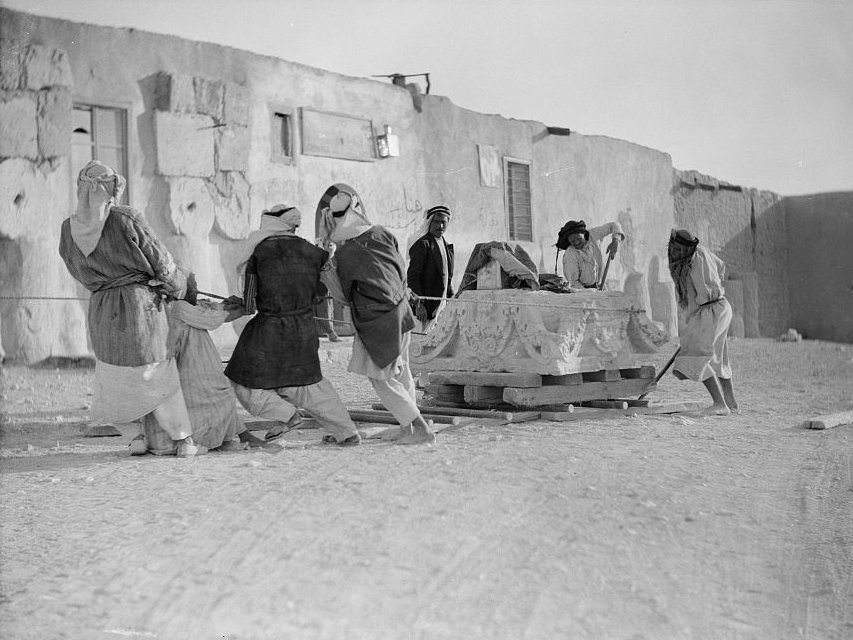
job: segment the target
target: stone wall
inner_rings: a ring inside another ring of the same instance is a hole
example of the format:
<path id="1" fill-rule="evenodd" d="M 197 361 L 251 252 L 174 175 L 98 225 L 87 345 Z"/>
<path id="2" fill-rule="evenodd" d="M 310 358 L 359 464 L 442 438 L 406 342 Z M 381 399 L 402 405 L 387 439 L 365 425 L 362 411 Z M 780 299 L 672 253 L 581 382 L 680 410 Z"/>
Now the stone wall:
<path id="1" fill-rule="evenodd" d="M 180 262 L 197 273 L 201 290 L 224 294 L 240 292 L 237 267 L 247 254 L 246 235 L 259 224 L 260 210 L 280 201 L 295 204 L 305 213 L 301 235 L 314 240 L 314 210 L 327 186 L 340 181 L 357 188 L 373 221 L 391 229 L 403 247 L 419 228 L 425 209 L 443 202 L 456 211 L 447 238 L 456 245 L 456 283 L 476 242 L 509 239 L 502 162 L 509 157 L 530 165 L 533 240 L 523 244 L 542 271 L 554 271 L 556 231 L 570 218 L 583 219 L 591 226 L 618 219 L 629 236 L 607 274 L 609 288 L 630 291 L 651 316 L 672 331 L 675 316 L 672 285 L 665 267 L 665 243 L 669 229 L 676 224 L 670 155 L 629 142 L 550 129 L 540 122 L 509 119 L 461 109 L 442 96 L 424 96 L 390 83 L 341 75 L 235 49 L 134 30 L 92 26 L 0 9 L 3 87 L 0 102 L 0 242 L 4 251 L 0 295 L 86 297 L 65 271 L 56 251 L 61 220 L 70 213 L 73 176 L 79 168 L 70 166 L 70 110 L 73 102 L 126 108 L 128 116 L 128 195 Z M 33 362 L 49 355 L 77 357 L 88 353 L 83 301 L 2 301 L 2 342 L 9 356 Z M 353 134 L 329 125 L 309 124 L 303 110 L 330 115 L 309 122 L 348 121 L 379 134 L 389 124 L 399 137 L 400 156 L 387 158 L 301 153 L 304 133 L 316 148 Z M 275 136 L 273 113 L 286 113 L 293 119 L 293 156 L 283 160 L 272 152 Z M 213 337 L 224 348 L 234 344 L 240 324 L 219 329 Z M 738 266 L 761 274 L 762 263 L 746 261 Z"/>
<path id="2" fill-rule="evenodd" d="M 728 281 L 726 287 L 735 312 L 731 335 L 738 337 L 777 336 L 788 328 L 790 321 L 787 279 L 788 275 L 788 247 L 784 207 L 781 196 L 770 192 L 742 188 L 693 171 L 674 171 L 673 197 L 677 227 L 690 230 L 726 263 Z"/>
<path id="3" fill-rule="evenodd" d="M 796 329 L 806 338 L 853 343 L 853 191 L 784 198 L 786 212 L 788 245 L 791 249 L 788 284 L 791 315 L 791 327 Z"/>

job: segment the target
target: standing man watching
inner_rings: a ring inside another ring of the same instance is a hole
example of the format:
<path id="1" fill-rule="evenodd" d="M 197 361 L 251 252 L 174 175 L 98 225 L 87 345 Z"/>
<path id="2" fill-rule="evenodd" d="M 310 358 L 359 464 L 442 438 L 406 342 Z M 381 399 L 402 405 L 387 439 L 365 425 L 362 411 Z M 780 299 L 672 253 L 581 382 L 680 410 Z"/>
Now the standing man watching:
<path id="1" fill-rule="evenodd" d="M 563 272 L 568 285 L 573 288 L 598 288 L 603 272 L 603 254 L 598 243 L 610 234 L 612 239 L 606 250 L 611 258 L 615 258 L 620 242 L 625 240 L 625 235 L 620 224 L 614 221 L 588 230 L 583 220 L 578 221 L 570 220 L 563 226 L 558 235 L 557 248 L 565 250 L 563 261 Z"/>
<path id="2" fill-rule="evenodd" d="M 441 300 L 418 300 L 415 305 L 415 313 L 424 331 L 446 304 L 446 299 L 454 295 L 452 284 L 454 257 L 454 247 L 445 240 L 444 235 L 452 216 L 451 210 L 445 205 L 436 205 L 426 211 L 424 225 L 421 230 L 422 234 L 409 248 L 409 263 L 407 271 L 407 285 L 418 296 L 441 298 Z"/>

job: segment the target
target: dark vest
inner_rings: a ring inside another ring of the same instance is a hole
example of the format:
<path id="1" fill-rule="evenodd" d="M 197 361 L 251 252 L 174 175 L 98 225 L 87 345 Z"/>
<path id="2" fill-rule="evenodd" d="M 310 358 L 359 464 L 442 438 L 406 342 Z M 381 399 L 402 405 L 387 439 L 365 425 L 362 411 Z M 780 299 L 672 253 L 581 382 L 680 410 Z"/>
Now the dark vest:
<path id="1" fill-rule="evenodd" d="M 251 319 L 242 332 L 225 372 L 230 379 L 245 387 L 260 389 L 308 385 L 321 381 L 322 375 L 318 354 L 319 342 L 314 316 L 314 300 L 320 288 L 319 273 L 328 258 L 327 252 L 296 236 L 273 236 L 262 241 L 256 247 L 246 266 L 247 279 L 255 275 L 257 314 Z"/>

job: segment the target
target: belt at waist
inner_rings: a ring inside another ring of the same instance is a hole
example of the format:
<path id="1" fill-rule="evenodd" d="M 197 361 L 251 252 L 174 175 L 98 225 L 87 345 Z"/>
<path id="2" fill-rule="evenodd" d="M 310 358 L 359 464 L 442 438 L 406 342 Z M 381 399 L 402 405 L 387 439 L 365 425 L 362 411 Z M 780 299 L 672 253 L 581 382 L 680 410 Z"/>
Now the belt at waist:
<path id="1" fill-rule="evenodd" d="M 131 274 L 104 283 L 92 291 L 95 292 L 99 292 L 131 285 L 146 284 L 151 278 L 151 276 L 144 274 Z"/>
<path id="2" fill-rule="evenodd" d="M 276 312 L 259 310 L 257 314 L 270 317 L 292 317 L 310 313 L 313 315 L 313 306 L 311 307 L 305 307 L 289 311 Z"/>

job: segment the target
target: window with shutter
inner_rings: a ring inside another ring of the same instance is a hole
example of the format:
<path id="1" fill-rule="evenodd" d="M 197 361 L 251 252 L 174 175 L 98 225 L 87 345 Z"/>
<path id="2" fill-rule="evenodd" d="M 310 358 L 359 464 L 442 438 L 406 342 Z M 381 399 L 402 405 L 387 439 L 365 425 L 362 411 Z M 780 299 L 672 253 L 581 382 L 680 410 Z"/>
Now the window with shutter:
<path id="1" fill-rule="evenodd" d="M 509 221 L 509 236 L 510 240 L 527 241 L 533 241 L 532 226 L 532 215 L 530 181 L 530 168 L 529 163 L 505 159 L 505 175 L 506 203 Z"/>
<path id="2" fill-rule="evenodd" d="M 78 173 L 90 160 L 97 160 L 111 167 L 129 182 L 122 197 L 122 204 L 127 204 L 130 190 L 130 178 L 128 174 L 127 131 L 127 109 L 80 104 L 74 104 L 72 116 L 72 174 L 75 182 Z"/>

